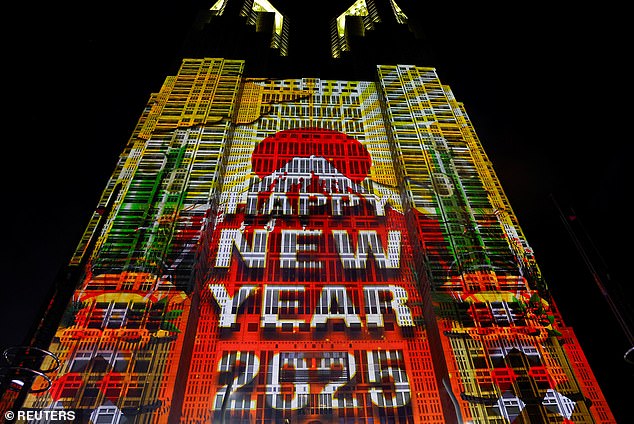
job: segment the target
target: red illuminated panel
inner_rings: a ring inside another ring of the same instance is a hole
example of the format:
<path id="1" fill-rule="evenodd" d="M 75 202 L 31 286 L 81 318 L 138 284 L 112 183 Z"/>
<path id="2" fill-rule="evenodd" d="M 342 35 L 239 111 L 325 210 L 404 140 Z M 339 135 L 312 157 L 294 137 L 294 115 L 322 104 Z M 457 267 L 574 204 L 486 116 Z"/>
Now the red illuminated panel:
<path id="1" fill-rule="evenodd" d="M 352 181 L 358 183 L 367 177 L 371 164 L 370 154 L 365 147 L 354 138 L 337 131 L 316 128 L 314 129 L 301 129 L 280 131 L 273 136 L 266 138 L 256 146 L 252 155 L 253 170 L 261 179 L 271 174 L 293 160 L 299 158 L 322 157 L 336 169 Z"/>
<path id="2" fill-rule="evenodd" d="M 202 293 L 197 339 L 190 372 L 189 399 L 183 409 L 189 417 L 240 419 L 261 423 L 276 418 L 302 422 L 345 418 L 358 422 L 381 417 L 399 422 L 411 422 L 425 415 L 427 422 L 443 422 L 441 414 L 424 414 L 430 404 L 440 411 L 435 385 L 428 380 L 431 362 L 426 334 L 421 325 L 422 301 L 413 276 L 412 253 L 403 215 L 361 184 L 372 164 L 367 149 L 353 138 L 334 131 L 311 129 L 284 131 L 262 141 L 252 155 L 253 170 L 258 176 L 235 213 L 225 214 L 214 230 L 210 259 L 212 272 Z"/>

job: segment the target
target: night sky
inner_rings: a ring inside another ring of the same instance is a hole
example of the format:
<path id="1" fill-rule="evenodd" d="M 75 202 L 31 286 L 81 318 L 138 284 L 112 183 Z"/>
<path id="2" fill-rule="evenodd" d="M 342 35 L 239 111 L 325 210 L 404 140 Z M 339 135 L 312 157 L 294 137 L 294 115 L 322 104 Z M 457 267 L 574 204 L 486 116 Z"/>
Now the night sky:
<path id="1" fill-rule="evenodd" d="M 634 367 L 622 359 L 630 345 L 595 282 L 602 282 L 623 313 L 631 317 L 634 292 L 628 268 L 632 262 L 631 178 L 625 164 L 632 156 L 631 83 L 627 61 L 631 55 L 626 10 L 603 3 L 570 9 L 532 2 L 501 6 L 460 6 L 453 3 L 446 5 L 420 6 L 426 35 L 436 53 L 432 66 L 464 105 L 498 175 L 566 323 L 575 330 L 591 366 L 619 423 L 634 422 L 634 413 L 624 410 L 633 393 Z M 151 92 L 158 91 L 165 77 L 178 72 L 179 50 L 195 14 L 193 8 L 206 2 L 136 0 L 129 2 L 86 2 L 77 4 L 19 3 L 11 13 L 5 12 L 3 31 L 3 111 L 1 232 L 0 348 L 21 344 L 58 271 L 66 264 L 79 240 L 121 152 Z M 556 201 L 582 246 L 579 250 L 561 219 Z"/>

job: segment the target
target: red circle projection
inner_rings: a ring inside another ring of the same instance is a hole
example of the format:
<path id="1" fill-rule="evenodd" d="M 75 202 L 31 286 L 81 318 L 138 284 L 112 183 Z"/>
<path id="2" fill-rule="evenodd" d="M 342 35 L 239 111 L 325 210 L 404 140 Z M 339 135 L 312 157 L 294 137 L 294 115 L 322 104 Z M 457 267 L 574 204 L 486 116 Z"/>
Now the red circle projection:
<path id="1" fill-rule="evenodd" d="M 275 135 L 266 138 L 255 147 L 252 156 L 252 170 L 261 178 L 267 176 L 280 169 L 287 163 L 295 158 L 322 157 L 334 166 L 337 170 L 356 183 L 360 182 L 367 177 L 371 164 L 371 157 L 366 148 L 355 138 L 334 130 L 315 128 L 304 128 L 279 131 Z"/>

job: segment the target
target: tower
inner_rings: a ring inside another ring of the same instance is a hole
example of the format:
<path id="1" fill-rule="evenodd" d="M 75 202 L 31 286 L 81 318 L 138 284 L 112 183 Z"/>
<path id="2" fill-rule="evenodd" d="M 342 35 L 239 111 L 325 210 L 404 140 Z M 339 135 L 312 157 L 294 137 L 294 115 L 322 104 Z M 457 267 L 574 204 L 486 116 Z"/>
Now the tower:
<path id="1" fill-rule="evenodd" d="M 290 71 L 293 20 L 272 3 L 227 1 L 213 4 L 190 39 L 191 52 L 179 68 L 148 101 L 70 264 L 77 286 L 67 299 L 47 349 L 61 362 L 45 392 L 27 396 L 24 406 L 36 410 L 68 409 L 91 421 L 176 422 L 217 421 L 294 422 L 385 419 L 398 422 L 509 421 L 611 421 L 611 416 L 570 329 L 564 325 L 511 208 L 464 109 L 431 68 L 390 58 L 368 64 L 371 40 L 380 30 L 393 35 L 392 26 L 412 39 L 406 2 L 358 1 L 337 15 L 328 27 L 330 58 L 319 72 L 310 72 L 311 58 L 304 58 L 306 76 Z M 225 51 L 215 44 L 219 30 L 236 29 L 222 46 L 239 46 Z M 212 57 L 193 53 L 207 50 L 220 53 Z"/>

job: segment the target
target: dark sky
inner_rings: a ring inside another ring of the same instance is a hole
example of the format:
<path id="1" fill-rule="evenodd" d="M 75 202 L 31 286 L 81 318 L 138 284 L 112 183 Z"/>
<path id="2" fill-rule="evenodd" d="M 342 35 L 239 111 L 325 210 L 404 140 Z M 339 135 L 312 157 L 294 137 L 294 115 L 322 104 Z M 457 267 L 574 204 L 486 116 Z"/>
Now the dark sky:
<path id="1" fill-rule="evenodd" d="M 462 101 L 489 156 L 567 324 L 575 329 L 584 351 L 619 422 L 634 422 L 634 414 L 625 410 L 634 384 L 634 367 L 623 360 L 623 354 L 630 346 L 595 282 L 601 281 L 624 312 L 631 315 L 634 296 L 629 268 L 633 237 L 629 198 L 633 190 L 625 161 L 632 157 L 631 95 L 627 11 L 604 2 L 571 8 L 528 2 L 507 6 L 450 4 L 426 6 L 420 1 L 424 29 L 436 53 L 434 65 L 440 77 Z M 21 343 L 55 276 L 70 257 L 150 93 L 158 91 L 164 78 L 177 72 L 179 61 L 176 57 L 193 15 L 193 6 L 206 2 L 136 0 L 127 2 L 88 2 L 72 4 L 22 2 L 4 13 L 3 40 L 3 141 L 1 179 L 3 197 L 0 224 L 2 235 L 0 302 L 0 348 Z M 558 214 L 553 197 L 567 216 L 575 213 L 574 229 L 590 262 L 585 262 Z M 595 267 L 596 280 L 587 265 Z"/>

